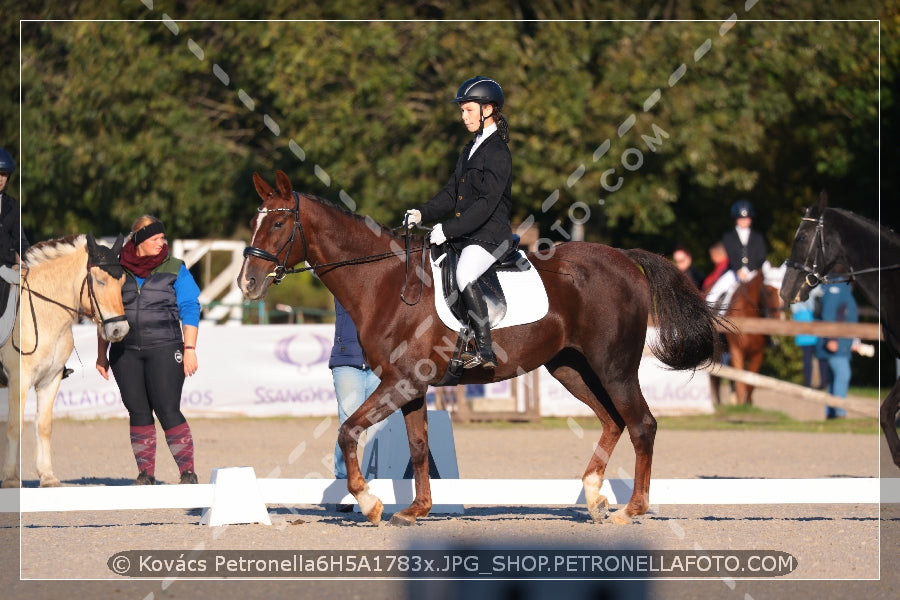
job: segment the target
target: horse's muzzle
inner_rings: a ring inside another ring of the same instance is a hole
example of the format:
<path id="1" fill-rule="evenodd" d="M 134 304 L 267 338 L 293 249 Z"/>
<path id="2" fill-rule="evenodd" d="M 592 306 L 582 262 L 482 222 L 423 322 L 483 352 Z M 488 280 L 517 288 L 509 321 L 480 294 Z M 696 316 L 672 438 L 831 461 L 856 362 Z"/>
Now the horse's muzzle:
<path id="1" fill-rule="evenodd" d="M 102 337 L 109 342 L 118 342 L 125 338 L 129 331 L 130 327 L 124 315 L 105 320 L 104 320 L 101 326 Z"/>

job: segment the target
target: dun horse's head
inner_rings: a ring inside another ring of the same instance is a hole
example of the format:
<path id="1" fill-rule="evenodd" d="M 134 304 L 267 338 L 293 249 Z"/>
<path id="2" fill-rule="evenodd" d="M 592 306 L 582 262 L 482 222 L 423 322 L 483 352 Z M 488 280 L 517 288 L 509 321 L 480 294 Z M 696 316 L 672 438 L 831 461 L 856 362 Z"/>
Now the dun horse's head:
<path id="1" fill-rule="evenodd" d="M 98 329 L 103 338 L 111 342 L 121 341 L 127 334 L 130 328 L 125 316 L 122 295 L 122 287 L 125 281 L 125 272 L 119 261 L 119 256 L 125 238 L 120 234 L 112 248 L 97 243 L 92 234 L 87 234 L 86 239 L 86 247 L 88 255 L 88 264 L 87 293 L 82 294 L 82 308 L 93 316 L 98 323 Z"/>
<path id="2" fill-rule="evenodd" d="M 828 273 L 834 265 L 834 260 L 827 264 L 828 260 L 825 254 L 825 238 L 823 218 L 827 204 L 827 196 L 823 190 L 816 205 L 805 210 L 794 239 L 790 258 L 786 261 L 787 269 L 781 286 L 780 295 L 786 304 L 808 300 L 810 290 L 818 284 L 820 277 Z"/>
<path id="3" fill-rule="evenodd" d="M 255 300 L 264 297 L 269 285 L 281 281 L 289 268 L 306 259 L 305 254 L 305 242 L 299 216 L 299 200 L 286 173 L 279 170 L 276 174 L 276 185 L 274 189 L 255 172 L 253 176 L 255 187 L 262 201 L 256 215 L 250 222 L 252 233 L 251 243 L 244 251 L 245 260 L 238 278 L 238 284 L 246 299 Z"/>

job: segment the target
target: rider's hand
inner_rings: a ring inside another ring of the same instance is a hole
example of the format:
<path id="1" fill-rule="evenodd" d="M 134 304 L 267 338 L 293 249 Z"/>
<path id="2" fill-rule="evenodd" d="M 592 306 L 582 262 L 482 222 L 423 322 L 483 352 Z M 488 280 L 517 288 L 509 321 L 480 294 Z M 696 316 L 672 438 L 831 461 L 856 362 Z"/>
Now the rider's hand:
<path id="1" fill-rule="evenodd" d="M 410 228 L 421 223 L 422 220 L 421 213 L 418 209 L 412 209 L 408 210 L 404 213 L 408 216 L 407 226 Z"/>
<path id="2" fill-rule="evenodd" d="M 442 223 L 437 223 L 439 224 L 435 225 L 430 234 L 430 239 L 433 244 L 440 245 L 446 242 L 446 237 L 442 229 Z"/>

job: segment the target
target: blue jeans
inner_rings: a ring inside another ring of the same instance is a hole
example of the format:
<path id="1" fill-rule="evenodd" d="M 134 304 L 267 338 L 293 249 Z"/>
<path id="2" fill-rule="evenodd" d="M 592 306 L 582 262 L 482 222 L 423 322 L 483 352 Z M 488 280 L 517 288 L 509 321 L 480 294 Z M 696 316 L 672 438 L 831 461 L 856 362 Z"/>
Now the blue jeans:
<path id="1" fill-rule="evenodd" d="M 828 390 L 832 395 L 840 397 L 846 397 L 848 393 L 851 376 L 850 356 L 830 356 L 827 360 L 831 373 L 831 379 Z"/>
<path id="2" fill-rule="evenodd" d="M 381 381 L 371 369 L 362 369 L 351 366 L 339 366 L 332 369 L 332 373 L 338 408 L 339 428 L 345 420 L 359 408 L 362 404 L 375 390 Z M 340 448 L 336 442 L 334 456 L 334 473 L 336 479 L 347 479 L 346 465 Z"/>

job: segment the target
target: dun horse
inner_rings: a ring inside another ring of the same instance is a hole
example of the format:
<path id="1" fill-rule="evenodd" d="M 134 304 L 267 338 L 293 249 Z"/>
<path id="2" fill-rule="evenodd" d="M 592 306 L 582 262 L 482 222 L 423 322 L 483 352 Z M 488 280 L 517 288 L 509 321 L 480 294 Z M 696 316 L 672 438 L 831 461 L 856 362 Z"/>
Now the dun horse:
<path id="1" fill-rule="evenodd" d="M 726 313 L 727 318 L 736 317 L 767 318 L 781 315 L 781 302 L 778 288 L 765 283 L 764 276 L 761 270 L 752 278 L 742 283 L 733 294 Z M 731 367 L 758 373 L 762 363 L 767 342 L 767 336 L 760 334 L 753 334 L 736 331 L 730 331 L 725 334 L 731 358 Z M 735 392 L 738 404 L 752 404 L 752 395 L 754 387 L 738 380 L 735 384 Z"/>
<path id="2" fill-rule="evenodd" d="M 588 510 L 595 523 L 608 519 L 608 500 L 599 492 L 609 458 L 622 433 L 627 431 L 635 450 L 634 491 L 626 507 L 613 513 L 611 521 L 625 523 L 648 510 L 651 464 L 657 424 L 641 392 L 637 374 L 650 315 L 660 331 L 653 353 L 674 369 L 691 369 L 710 362 L 717 353 L 717 318 L 690 283 L 666 258 L 641 250 L 620 250 L 593 243 L 569 243 L 556 247 L 552 257 L 529 256 L 538 271 L 549 297 L 549 312 L 537 322 L 496 329 L 491 336 L 500 362 L 493 371 L 479 367 L 465 371 L 461 383 L 500 381 L 543 366 L 576 397 L 590 407 L 603 424 L 602 436 L 582 478 Z M 403 261 L 404 240 L 377 223 L 340 210 L 312 196 L 293 192 L 289 177 L 278 170 L 276 190 L 254 173 L 254 182 L 262 203 L 251 223 L 253 236 L 237 283 L 247 298 L 262 299 L 271 283 L 296 270 L 291 267 L 305 261 L 353 317 L 369 363 L 382 374 L 380 386 L 341 427 L 337 439 L 348 466 L 347 486 L 369 522 L 380 523 L 383 502 L 371 493 L 360 469 L 357 452 L 360 433 L 400 408 L 404 416 L 414 472 L 415 497 L 411 505 L 392 516 L 392 524 L 411 524 L 431 510 L 425 395 L 429 385 L 440 381 L 453 351 L 456 333 L 444 326 L 434 311 L 435 280 L 428 263 L 420 278 L 411 273 L 426 247 L 421 237 L 412 242 L 411 259 Z M 509 449 L 509 461 L 515 461 L 515 449 Z"/>
<path id="3" fill-rule="evenodd" d="M 806 300 L 812 287 L 830 280 L 853 280 L 872 304 L 878 307 L 884 340 L 894 357 L 900 359 L 900 237 L 894 231 L 844 209 L 827 207 L 827 197 L 823 191 L 815 205 L 805 210 L 795 237 L 790 258 L 786 263 L 788 268 L 781 290 L 781 297 L 788 303 Z M 880 423 L 895 464 L 900 468 L 900 441 L 898 437 L 896 421 L 900 396 L 899 378 L 880 407 Z"/>
<path id="4" fill-rule="evenodd" d="M 9 382 L 9 403 L 6 454 L 3 466 L 3 487 L 20 487 L 19 460 L 19 443 L 27 395 L 30 388 L 34 387 L 37 397 L 35 428 L 36 442 L 36 467 L 41 487 L 59 486 L 59 482 L 52 470 L 50 446 L 53 406 L 62 377 L 63 368 L 74 347 L 72 327 L 80 317 L 88 317 L 98 324 L 98 330 L 105 339 L 115 342 L 123 339 L 129 328 L 124 313 L 121 291 L 125 278 L 118 257 L 124 239 L 120 236 L 113 248 L 100 245 L 89 235 L 78 235 L 38 243 L 26 252 L 20 274 L 20 285 L 9 293 L 19 293 L 19 309 L 12 334 L 0 350 L 0 360 Z"/>

